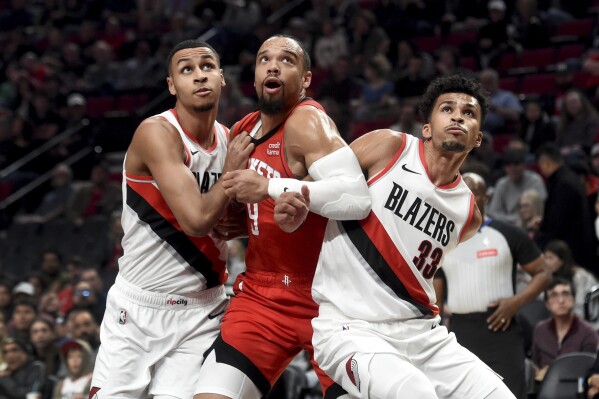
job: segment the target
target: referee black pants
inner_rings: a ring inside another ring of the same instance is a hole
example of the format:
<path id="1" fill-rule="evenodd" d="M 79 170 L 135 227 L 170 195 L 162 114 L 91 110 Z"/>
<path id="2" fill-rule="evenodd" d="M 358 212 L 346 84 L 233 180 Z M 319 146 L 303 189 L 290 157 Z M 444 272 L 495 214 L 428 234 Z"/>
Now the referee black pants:
<path id="1" fill-rule="evenodd" d="M 456 336 L 459 343 L 477 356 L 497 373 L 503 377 L 506 385 L 518 399 L 527 399 L 525 380 L 525 360 L 524 343 L 522 331 L 516 320 L 512 319 L 510 326 L 506 332 L 500 331 L 494 332 L 488 329 L 486 319 L 495 309 L 486 312 L 465 314 L 451 314 L 450 329 Z"/>

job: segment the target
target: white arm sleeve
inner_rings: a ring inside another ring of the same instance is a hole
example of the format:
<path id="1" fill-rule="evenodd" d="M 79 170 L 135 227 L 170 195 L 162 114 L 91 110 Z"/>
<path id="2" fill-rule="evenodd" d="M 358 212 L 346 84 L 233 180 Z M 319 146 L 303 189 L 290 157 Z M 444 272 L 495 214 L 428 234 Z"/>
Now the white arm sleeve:
<path id="1" fill-rule="evenodd" d="M 306 185 L 310 191 L 310 210 L 322 216 L 337 220 L 357 220 L 365 218 L 371 210 L 371 200 L 368 188 L 358 161 L 350 147 L 345 146 L 314 162 L 310 167 L 308 171 L 314 181 L 305 181 L 289 178 L 277 178 L 269 179 L 268 192 L 272 199 L 276 199 L 285 191 L 301 192 L 301 186 Z"/>

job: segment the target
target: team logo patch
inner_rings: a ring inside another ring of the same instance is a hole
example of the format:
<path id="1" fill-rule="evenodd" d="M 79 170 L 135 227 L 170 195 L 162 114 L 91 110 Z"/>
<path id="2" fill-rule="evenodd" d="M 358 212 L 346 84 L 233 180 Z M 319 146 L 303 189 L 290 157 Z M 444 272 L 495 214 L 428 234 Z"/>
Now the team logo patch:
<path id="1" fill-rule="evenodd" d="M 127 311 L 121 309 L 120 312 L 118 322 L 120 324 L 124 324 L 126 323 L 127 315 Z"/>
<path id="2" fill-rule="evenodd" d="M 499 254 L 498 253 L 497 249 L 484 249 L 486 250 L 481 250 L 477 251 L 476 255 L 480 260 L 480 258 L 491 257 L 495 257 Z"/>
<path id="3" fill-rule="evenodd" d="M 353 358 L 353 354 L 348 360 L 346 364 L 346 372 L 352 383 L 357 387 L 358 391 L 360 391 L 360 379 L 358 371 L 358 362 L 354 359 Z"/>
<path id="4" fill-rule="evenodd" d="M 91 387 L 89 395 L 89 399 L 98 399 L 98 398 L 97 392 L 102 388 L 98 387 L 94 387 L 96 386 L 92 387 Z"/>

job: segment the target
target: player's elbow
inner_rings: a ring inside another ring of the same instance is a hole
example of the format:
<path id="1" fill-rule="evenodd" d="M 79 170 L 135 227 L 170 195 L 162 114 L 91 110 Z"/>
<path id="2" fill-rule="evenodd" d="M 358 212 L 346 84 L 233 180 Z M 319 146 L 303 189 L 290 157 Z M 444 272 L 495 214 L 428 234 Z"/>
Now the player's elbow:
<path id="1" fill-rule="evenodd" d="M 369 215 L 371 208 L 371 199 L 370 195 L 360 196 L 342 194 L 338 201 L 328 203 L 323 206 L 320 214 L 331 219 L 338 220 L 361 220 Z"/>
<path id="2" fill-rule="evenodd" d="M 194 236 L 199 237 L 209 234 L 212 227 L 207 221 L 202 218 L 195 219 L 189 219 L 185 222 L 179 224 L 184 233 L 190 236 Z"/>

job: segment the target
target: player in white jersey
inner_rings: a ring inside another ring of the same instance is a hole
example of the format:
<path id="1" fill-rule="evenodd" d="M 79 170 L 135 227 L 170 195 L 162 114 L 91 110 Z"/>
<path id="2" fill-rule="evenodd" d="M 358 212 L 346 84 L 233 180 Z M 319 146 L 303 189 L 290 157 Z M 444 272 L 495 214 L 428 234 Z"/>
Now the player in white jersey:
<path id="1" fill-rule="evenodd" d="M 421 109 L 426 121 L 422 131 L 424 142 L 410 135 L 385 129 L 368 133 L 350 144 L 367 178 L 372 202 L 372 211 L 366 219 L 359 221 L 329 221 L 312 288 L 313 297 L 320 306 L 318 318 L 313 319 L 315 358 L 320 366 L 354 398 L 457 398 L 461 399 L 514 398 L 497 375 L 469 351 L 462 347 L 440 322 L 433 284 L 433 277 L 445 254 L 473 235 L 482 221 L 472 194 L 461 178 L 458 169 L 471 149 L 480 145 L 482 138 L 480 127 L 486 112 L 486 97 L 475 80 L 457 75 L 438 78 L 427 88 Z M 277 222 L 287 230 L 301 222 L 298 203 L 310 201 L 308 194 L 287 193 L 277 204 Z"/>
<path id="2" fill-rule="evenodd" d="M 225 85 L 218 55 L 208 44 L 190 39 L 175 46 L 168 57 L 168 88 L 177 100 L 174 108 L 142 122 L 135 133 L 126 155 L 123 176 L 123 255 L 119 261 L 119 273 L 108 295 L 106 311 L 101 325 L 101 343 L 94 370 L 90 398 L 191 398 L 204 352 L 217 336 L 221 317 L 228 302 L 223 285 L 226 280 L 226 245 L 213 230 L 225 215 L 229 201 L 218 179 L 225 172 L 245 167 L 249 154 L 253 148 L 249 136 L 243 134 L 228 144 L 228 130 L 216 121 L 221 88 Z"/>

